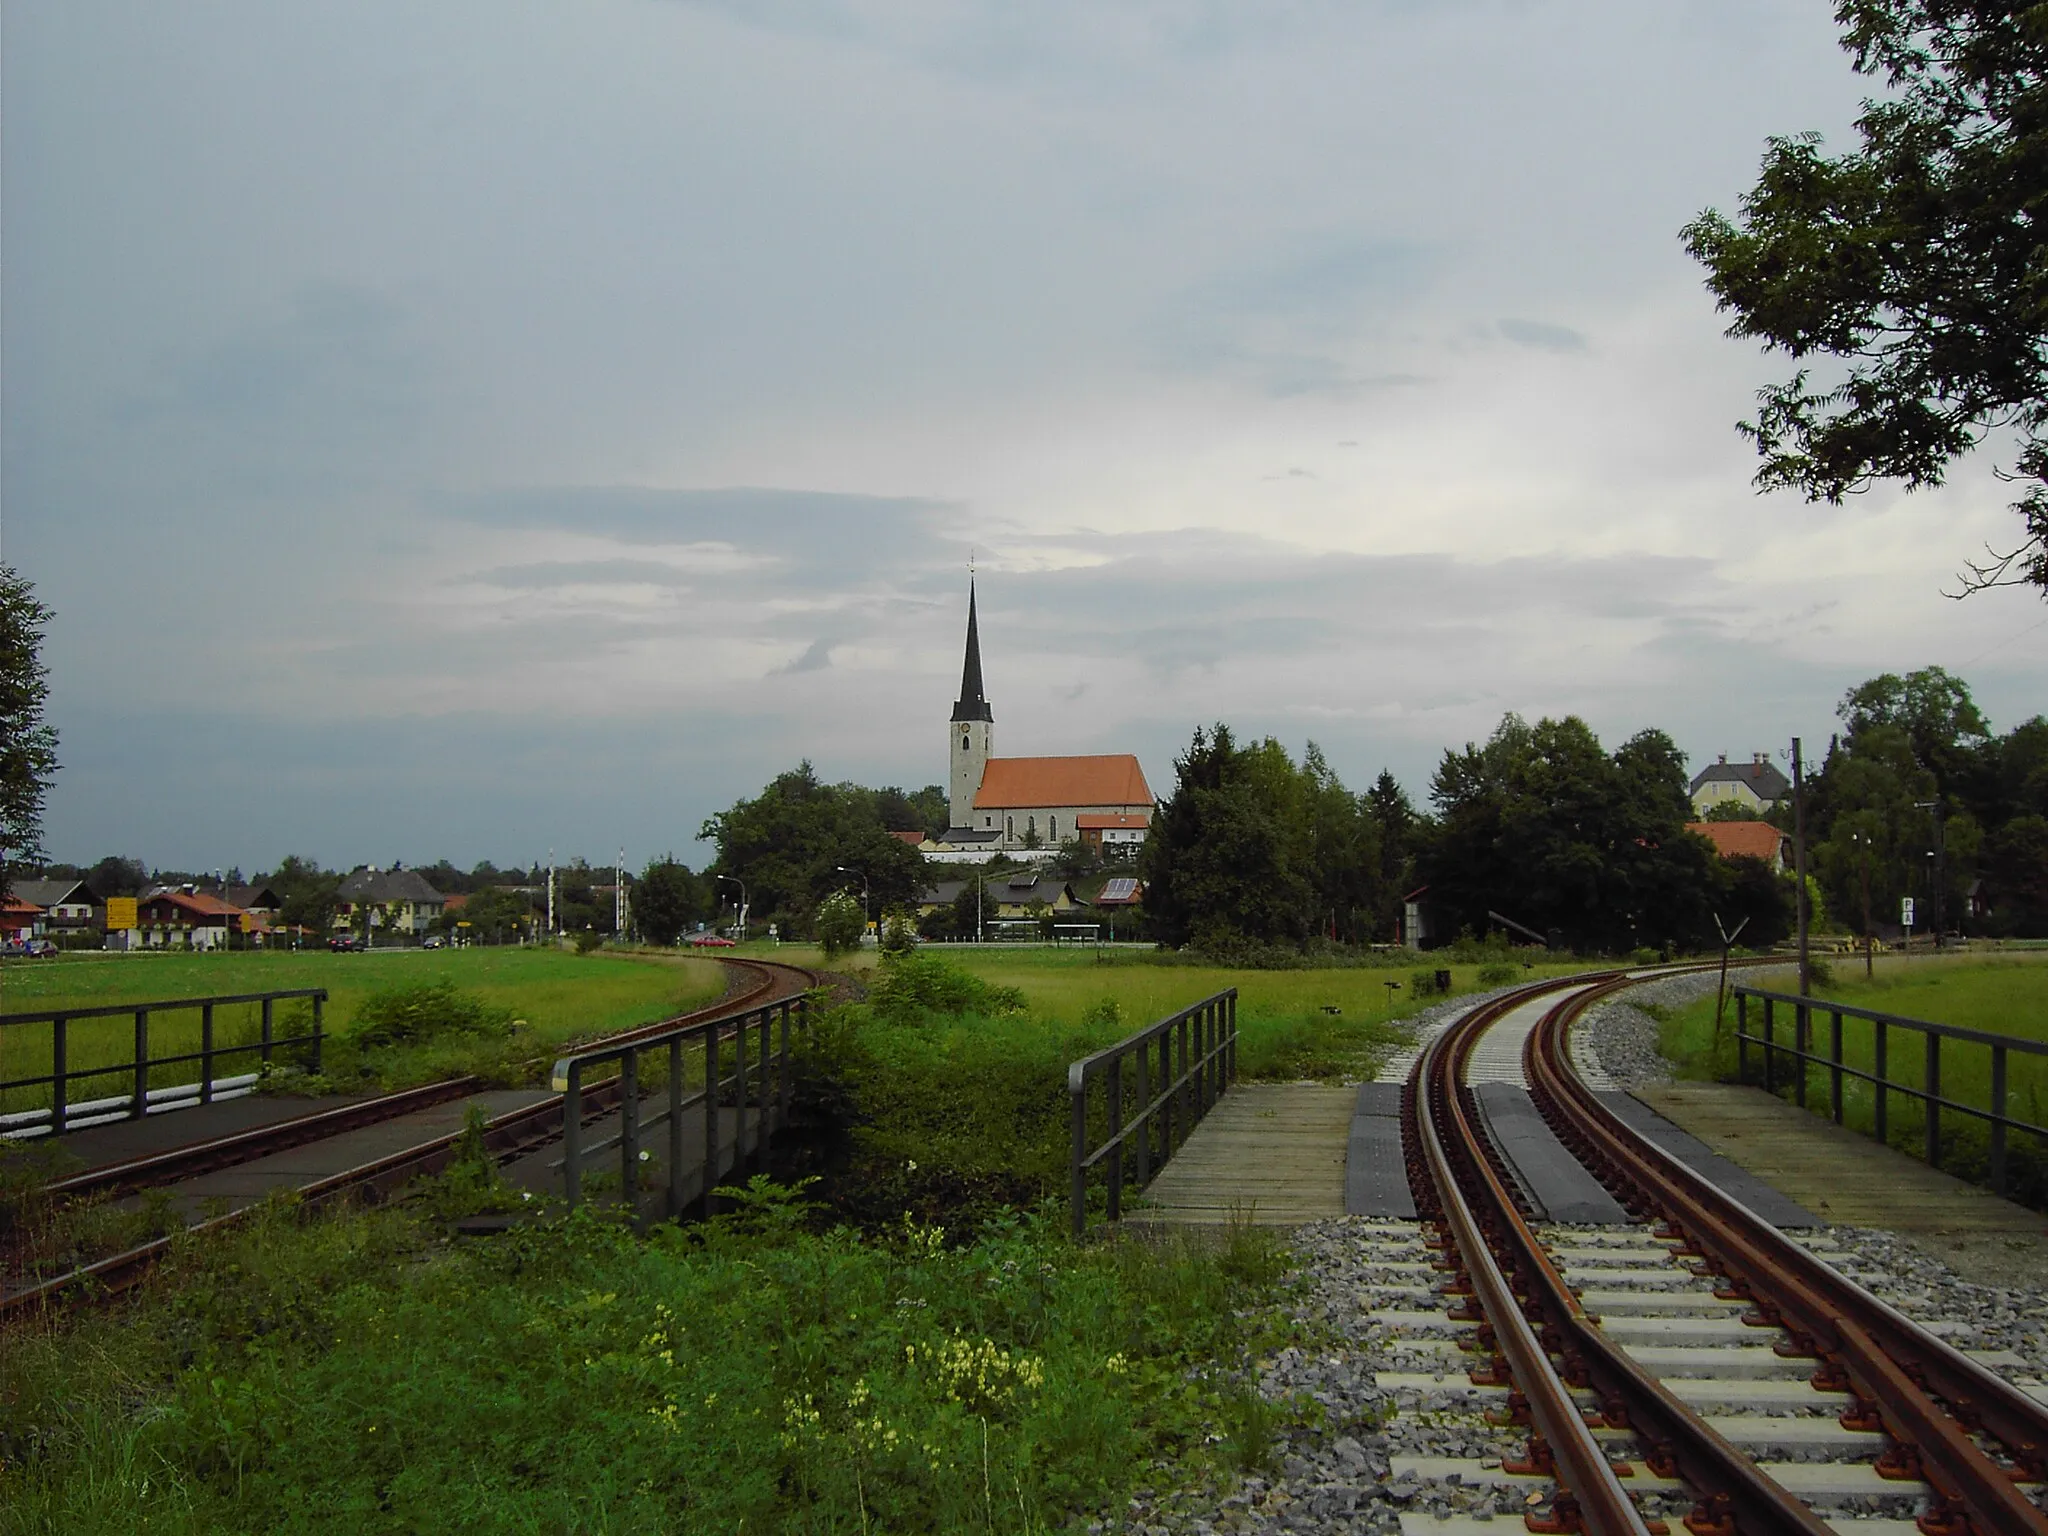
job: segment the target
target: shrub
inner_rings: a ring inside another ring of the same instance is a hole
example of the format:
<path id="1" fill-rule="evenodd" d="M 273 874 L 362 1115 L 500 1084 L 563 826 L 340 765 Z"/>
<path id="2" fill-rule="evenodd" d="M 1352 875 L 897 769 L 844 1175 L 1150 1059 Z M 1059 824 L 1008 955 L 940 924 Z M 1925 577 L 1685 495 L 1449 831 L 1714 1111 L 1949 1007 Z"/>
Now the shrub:
<path id="1" fill-rule="evenodd" d="M 1493 987 L 1507 985 L 1519 980 L 1522 974 L 1519 966 L 1509 963 L 1489 963 L 1481 967 L 1477 975 L 1478 984 L 1483 987 Z"/>
<path id="2" fill-rule="evenodd" d="M 859 901 L 846 892 L 840 891 L 827 896 L 818 906 L 814 926 L 816 934 L 828 961 L 858 946 L 865 927 L 865 913 Z"/>
<path id="3" fill-rule="evenodd" d="M 1438 989 L 1435 971 L 1430 969 L 1418 969 L 1411 973 L 1409 984 L 1411 997 L 1419 1000 L 1437 995 Z"/>
<path id="4" fill-rule="evenodd" d="M 361 1049 L 421 1044 L 454 1035 L 485 1037 L 509 1034 L 512 1016 L 508 1010 L 496 1009 L 458 988 L 446 979 L 374 993 L 359 1006 L 347 1039 Z"/>
<path id="5" fill-rule="evenodd" d="M 893 910 L 886 916 L 879 938 L 879 949 L 884 955 L 899 956 L 913 952 L 919 932 L 913 915 L 900 910 Z"/>
<path id="6" fill-rule="evenodd" d="M 1021 1012 L 1026 1004 L 1020 988 L 992 984 L 935 956 L 911 954 L 895 959 L 885 966 L 869 990 L 868 1002 L 876 1016 L 896 1024 L 916 1023 L 935 1017 L 960 1017 L 972 1013 L 995 1017 Z"/>

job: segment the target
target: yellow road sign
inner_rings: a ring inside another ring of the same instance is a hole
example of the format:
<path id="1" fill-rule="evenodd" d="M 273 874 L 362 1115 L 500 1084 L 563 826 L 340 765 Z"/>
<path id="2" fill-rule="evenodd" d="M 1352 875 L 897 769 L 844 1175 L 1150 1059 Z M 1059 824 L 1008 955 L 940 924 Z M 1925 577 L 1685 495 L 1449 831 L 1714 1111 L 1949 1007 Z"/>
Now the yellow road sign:
<path id="1" fill-rule="evenodd" d="M 126 931 L 135 929 L 138 925 L 138 902 L 136 897 L 109 897 L 106 903 L 105 929 L 109 931 Z"/>

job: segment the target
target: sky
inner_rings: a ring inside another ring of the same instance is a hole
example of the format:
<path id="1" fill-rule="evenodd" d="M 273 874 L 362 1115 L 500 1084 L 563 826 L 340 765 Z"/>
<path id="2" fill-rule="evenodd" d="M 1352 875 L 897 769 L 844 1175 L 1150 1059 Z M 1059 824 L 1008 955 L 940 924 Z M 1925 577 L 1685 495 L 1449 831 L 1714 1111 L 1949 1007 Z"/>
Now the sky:
<path id="1" fill-rule="evenodd" d="M 1770 135 L 1812 130 L 1845 147 L 1862 94 L 1821 0 L 1262 0 L 1262 4 L 601 0 L 12 0 L 0 13 L 0 553 L 56 612 L 44 645 L 62 762 L 44 821 L 52 858 L 261 870 L 293 851 L 331 865 L 705 855 L 701 822 L 806 757 L 826 779 L 915 786 L 942 780 L 972 562 L 998 754 L 1136 752 L 1159 795 L 1198 724 L 1318 744 L 1356 789 L 1389 767 L 1419 802 L 1445 749 L 1487 736 L 1505 713 L 1583 716 L 1610 747 L 1654 725 L 1694 761 L 1826 742 L 1842 692 L 1873 674 L 1939 664 L 1963 675 L 1999 729 L 2048 706 L 2048 611 L 2025 590 L 1949 600 L 1962 563 L 2018 529 L 1987 455 L 1932 492 L 1874 491 L 1839 509 L 1757 492 L 1737 420 L 1788 365 L 1729 338 L 1677 231 L 1705 206 L 1736 209 Z"/>

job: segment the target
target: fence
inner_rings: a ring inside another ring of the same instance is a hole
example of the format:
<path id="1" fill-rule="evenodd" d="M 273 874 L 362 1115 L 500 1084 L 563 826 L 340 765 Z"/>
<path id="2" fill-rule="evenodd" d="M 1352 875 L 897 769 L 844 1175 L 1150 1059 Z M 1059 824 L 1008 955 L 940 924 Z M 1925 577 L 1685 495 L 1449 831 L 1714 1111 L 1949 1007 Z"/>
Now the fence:
<path id="1" fill-rule="evenodd" d="M 1800 1064 L 1791 1071 L 1797 1104 L 1808 1105 L 1808 1066 L 1817 1065 L 1828 1071 L 1831 1118 L 1844 1121 L 1844 1078 L 1871 1083 L 1875 1089 L 1874 1135 L 1888 1143 L 1890 1094 L 1902 1094 L 1921 1103 L 1924 1112 L 1925 1162 L 1939 1168 L 1942 1111 L 1953 1111 L 1988 1123 L 1988 1178 L 1995 1194 L 2007 1193 L 2007 1132 L 2014 1129 L 2048 1140 L 2048 1128 L 2008 1115 L 2008 1053 L 2048 1057 L 2048 1042 L 1929 1022 L 1828 1001 L 1740 986 L 1733 989 L 1737 1007 L 1737 1039 L 1739 1080 L 1750 1082 L 1749 1049 L 1756 1044 L 1762 1052 L 1762 1086 L 1775 1093 L 1783 1057 Z M 1989 1049 L 1989 1110 L 1944 1095 L 1942 1082 L 1944 1040 Z M 1889 1078 L 1889 1032 L 1897 1028 L 1921 1033 L 1922 1083 L 1918 1088 Z M 1867 1020 L 1873 1027 L 1871 1071 L 1844 1061 L 1843 1019 Z M 1829 1015 L 1827 1055 L 1811 1050 L 1815 1014 Z M 1792 1040 L 1788 1045 L 1777 1041 L 1777 1009 L 1782 1005 L 1792 1012 Z M 1762 1002 L 1761 1035 L 1750 1033 L 1750 1002 Z"/>
<path id="2" fill-rule="evenodd" d="M 772 1127 L 787 1122 L 791 1093 L 791 1031 L 808 1027 L 807 1000 L 798 996 L 713 1020 L 699 1020 L 666 1030 L 637 1032 L 630 1041 L 581 1051 L 556 1061 L 552 1085 L 564 1095 L 564 1152 L 560 1162 L 567 1202 L 572 1208 L 582 1200 L 583 1162 L 614 1146 L 618 1147 L 622 1193 L 636 1209 L 645 1134 L 666 1124 L 666 1215 L 680 1216 L 687 1201 L 687 1173 L 699 1172 L 704 1213 L 711 1214 L 714 1187 L 725 1170 L 723 1125 L 732 1124 L 732 1169 L 745 1167 L 751 1084 L 756 1166 L 765 1173 Z M 584 1088 L 595 1070 L 613 1062 L 619 1065 L 619 1129 L 586 1145 L 582 1121 Z M 648 1058 L 665 1063 L 664 1105 L 649 1116 L 642 1113 L 640 1070 Z M 686 1046 L 702 1045 L 698 1089 L 686 1095 Z M 728 1090 L 737 1112 L 729 1123 L 719 1110 Z M 698 1136 L 689 1135 L 692 1109 L 702 1109 Z M 729 1043 L 732 1070 L 723 1067 Z M 689 1161 L 691 1141 L 696 1142 L 694 1166 Z"/>
<path id="3" fill-rule="evenodd" d="M 50 1026 L 50 1072 L 0 1081 L 0 1096 L 15 1090 L 49 1088 L 50 1106 L 0 1116 L 0 1135 L 18 1139 L 50 1134 L 244 1095 L 260 1080 L 261 1071 L 216 1079 L 216 1064 L 223 1059 L 256 1053 L 265 1067 L 273 1062 L 278 1050 L 306 1046 L 309 1069 L 319 1071 L 327 989 L 314 988 L 70 1009 L 0 1014 L 0 1041 L 8 1031 L 25 1031 L 37 1025 Z M 110 1018 L 133 1018 L 132 1050 L 125 1061 L 82 1067 L 71 1066 L 73 1023 Z M 165 1014 L 198 1011 L 200 1019 L 200 1049 L 156 1056 L 151 1053 L 151 1021 Z M 221 1045 L 216 1042 L 216 1010 L 227 1006 L 260 1004 L 260 1038 L 244 1044 Z M 311 1031 L 279 1037 L 275 1032 L 275 1003 L 310 998 L 312 1009 Z M 121 1075 L 130 1079 L 127 1093 L 73 1103 L 72 1086 L 84 1080 Z M 152 1089 L 149 1081 L 154 1070 L 193 1062 L 200 1063 L 199 1081 Z"/>
<path id="4" fill-rule="evenodd" d="M 1072 1121 L 1071 1194 L 1073 1231 L 1078 1238 L 1085 1233 L 1088 1175 L 1105 1163 L 1109 1220 L 1120 1219 L 1126 1145 L 1133 1148 L 1136 1178 L 1141 1186 L 1151 1179 L 1156 1134 L 1158 1163 L 1163 1165 L 1235 1079 L 1237 1068 L 1237 990 L 1231 987 L 1068 1066 Z M 1103 1084 L 1102 1140 L 1091 1145 L 1090 1087 Z"/>

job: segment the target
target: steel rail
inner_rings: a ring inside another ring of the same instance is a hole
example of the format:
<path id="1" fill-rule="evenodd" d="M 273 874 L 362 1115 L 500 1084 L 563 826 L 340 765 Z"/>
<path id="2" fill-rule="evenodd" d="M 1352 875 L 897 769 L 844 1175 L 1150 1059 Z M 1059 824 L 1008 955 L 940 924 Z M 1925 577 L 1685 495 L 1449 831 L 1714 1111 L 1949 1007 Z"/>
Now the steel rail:
<path id="1" fill-rule="evenodd" d="M 1563 1359 L 1563 1380 L 1592 1385 L 1599 1397 L 1606 1427 L 1633 1431 L 1646 1447 L 1646 1463 L 1657 1476 L 1676 1476 L 1706 1495 L 1687 1518 L 1688 1529 L 1701 1536 L 1725 1530 L 1730 1516 L 1742 1531 L 1777 1536 L 1827 1536 L 1829 1529 L 1806 1505 L 1763 1473 L 1758 1465 L 1637 1364 L 1603 1332 L 1553 1264 L 1500 1177 L 1483 1156 L 1487 1141 L 1464 1109 L 1466 1093 L 1460 1086 L 1465 1065 L 1479 1038 L 1500 1014 L 1473 1014 L 1445 1034 L 1455 1038 L 1448 1089 L 1460 1112 L 1457 1125 L 1482 1172 L 1487 1222 L 1522 1285 L 1521 1305 L 1544 1324 L 1544 1342 Z M 1586 979 L 1580 976 L 1562 984 L 1583 989 Z M 1610 978 L 1595 978 L 1595 991 L 1614 983 Z M 1517 998 L 1517 1006 L 1541 993 Z"/>
<path id="2" fill-rule="evenodd" d="M 0 1323 L 55 1305 L 69 1305 L 87 1299 L 108 1299 L 135 1287 L 183 1240 L 228 1230 L 260 1209 L 264 1202 L 256 1202 L 0 1297 Z M 383 1193 L 445 1166 L 457 1144 L 468 1132 L 465 1128 L 315 1181 L 292 1192 L 302 1210 L 316 1209 L 335 1200 L 366 1192 Z M 632 1039 L 702 1017 L 709 1023 L 726 1014 L 759 1007 L 817 984 L 815 973 L 778 962 L 721 959 L 721 963 L 757 977 L 751 988 L 670 1020 L 606 1037 L 600 1044 Z M 487 1121 L 482 1128 L 486 1150 L 502 1162 L 542 1147 L 563 1134 L 564 1096 L 556 1094 Z M 580 1118 L 587 1122 L 601 1117 L 615 1107 L 623 1079 L 613 1077 L 583 1092 Z M 304 1122 L 284 1122 L 284 1129 Z"/>
<path id="3" fill-rule="evenodd" d="M 1902 1449 L 1881 1466 L 1895 1476 L 1926 1478 L 1943 1501 L 1922 1528 L 1944 1534 L 1966 1525 L 1980 1536 L 2048 1536 L 2048 1517 L 2015 1486 L 2014 1475 L 1979 1447 L 1971 1431 L 1979 1428 L 2001 1443 L 2023 1473 L 2048 1475 L 2048 1409 L 1816 1258 L 1761 1217 L 1642 1136 L 1602 1105 L 1569 1064 L 1568 1028 L 1589 1006 L 1627 985 L 1626 981 L 1589 989 L 1553 1009 L 1531 1035 L 1524 1052 L 1533 1098 L 1567 1145 L 1640 1211 L 1653 1211 L 1706 1259 L 1700 1270 L 1726 1276 L 1730 1292 L 1757 1303 L 1750 1320 L 1787 1327 L 1797 1348 L 1823 1357 L 1815 1381 L 1856 1393 L 1850 1418 L 1885 1430 Z"/>
<path id="4" fill-rule="evenodd" d="M 1525 1400 L 1534 1431 L 1526 1464 L 1529 1470 L 1555 1472 L 1561 1489 L 1551 1521 L 1530 1528 L 1561 1531 L 1583 1528 L 1593 1536 L 1650 1536 L 1649 1529 L 1561 1379 L 1493 1254 L 1480 1220 L 1463 1192 L 1457 1166 L 1461 1162 L 1492 1204 L 1514 1210 L 1496 1174 L 1487 1164 L 1463 1107 L 1458 1081 L 1470 1040 L 1511 1009 L 1555 989 L 1561 983 L 1542 982 L 1518 990 L 1468 1013 L 1465 1020 L 1440 1034 L 1418 1061 L 1410 1086 L 1420 1156 L 1434 1187 L 1436 1213 L 1449 1232 L 1461 1269 Z"/>

